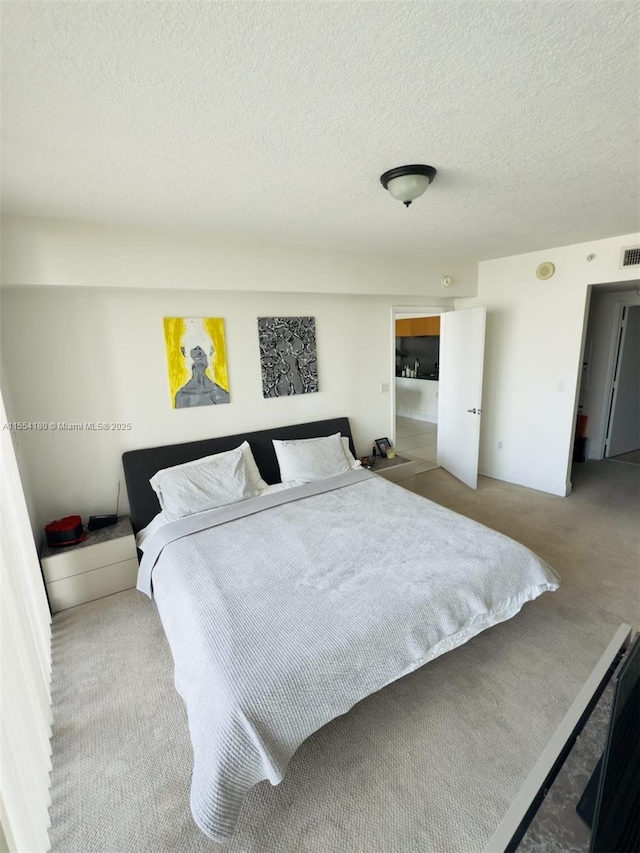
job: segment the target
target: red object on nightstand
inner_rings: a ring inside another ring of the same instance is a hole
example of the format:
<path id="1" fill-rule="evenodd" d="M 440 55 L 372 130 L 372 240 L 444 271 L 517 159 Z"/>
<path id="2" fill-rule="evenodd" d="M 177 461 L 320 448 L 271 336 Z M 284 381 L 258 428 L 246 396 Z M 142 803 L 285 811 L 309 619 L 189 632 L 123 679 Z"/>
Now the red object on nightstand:
<path id="1" fill-rule="evenodd" d="M 72 515 L 59 520 L 54 521 L 46 525 L 44 529 L 48 546 L 51 547 L 65 547 L 80 543 L 84 538 L 82 522 L 80 515 Z"/>

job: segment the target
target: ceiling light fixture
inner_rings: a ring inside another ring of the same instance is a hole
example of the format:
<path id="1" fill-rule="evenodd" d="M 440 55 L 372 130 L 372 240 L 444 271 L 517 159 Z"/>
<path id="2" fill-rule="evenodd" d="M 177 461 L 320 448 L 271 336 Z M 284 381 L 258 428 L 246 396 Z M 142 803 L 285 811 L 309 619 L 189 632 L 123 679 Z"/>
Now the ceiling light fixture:
<path id="1" fill-rule="evenodd" d="M 403 202 L 407 208 L 413 201 L 424 193 L 437 174 L 437 170 L 430 165 L 408 165 L 394 168 L 381 175 L 380 180 L 384 188 L 388 190 L 393 197 Z"/>

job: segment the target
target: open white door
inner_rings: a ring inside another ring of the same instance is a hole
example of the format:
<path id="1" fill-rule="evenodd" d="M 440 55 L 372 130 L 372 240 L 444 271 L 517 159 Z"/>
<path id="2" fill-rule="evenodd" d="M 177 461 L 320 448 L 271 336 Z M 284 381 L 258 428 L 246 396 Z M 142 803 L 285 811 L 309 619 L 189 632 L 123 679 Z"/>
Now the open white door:
<path id="1" fill-rule="evenodd" d="M 605 443 L 605 457 L 612 457 L 640 448 L 640 397 L 638 393 L 640 386 L 640 306 L 623 306 L 618 352 L 613 384 L 613 390 L 609 417 L 608 432 Z"/>
<path id="2" fill-rule="evenodd" d="M 438 464 L 473 489 L 477 488 L 477 483 L 482 394 L 486 309 L 481 307 L 442 313 L 441 318 L 437 458 Z"/>

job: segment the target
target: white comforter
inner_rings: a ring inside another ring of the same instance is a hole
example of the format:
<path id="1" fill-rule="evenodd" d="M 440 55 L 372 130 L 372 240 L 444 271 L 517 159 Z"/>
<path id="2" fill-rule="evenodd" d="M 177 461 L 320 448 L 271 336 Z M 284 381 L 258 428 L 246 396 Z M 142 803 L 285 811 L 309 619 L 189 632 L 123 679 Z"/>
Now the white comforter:
<path id="1" fill-rule="evenodd" d="M 365 697 L 493 625 L 515 616 L 524 603 L 559 585 L 557 575 L 527 547 L 363 470 L 205 513 L 166 525 L 147 542 L 137 587 L 155 598 L 174 659 L 176 685 L 186 704 L 194 756 L 190 806 L 196 823 L 207 836 L 222 843 L 233 833 L 243 797 L 259 780 L 281 781 L 292 754 L 309 735 Z"/>

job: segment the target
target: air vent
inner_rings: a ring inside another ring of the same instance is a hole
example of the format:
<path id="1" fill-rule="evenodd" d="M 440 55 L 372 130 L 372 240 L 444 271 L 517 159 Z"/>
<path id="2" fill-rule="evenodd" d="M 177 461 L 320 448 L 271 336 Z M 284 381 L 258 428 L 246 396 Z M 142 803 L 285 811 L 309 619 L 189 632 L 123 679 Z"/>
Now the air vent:
<path id="1" fill-rule="evenodd" d="M 636 246 L 623 249 L 621 266 L 624 267 L 640 265 L 640 246 Z"/>

